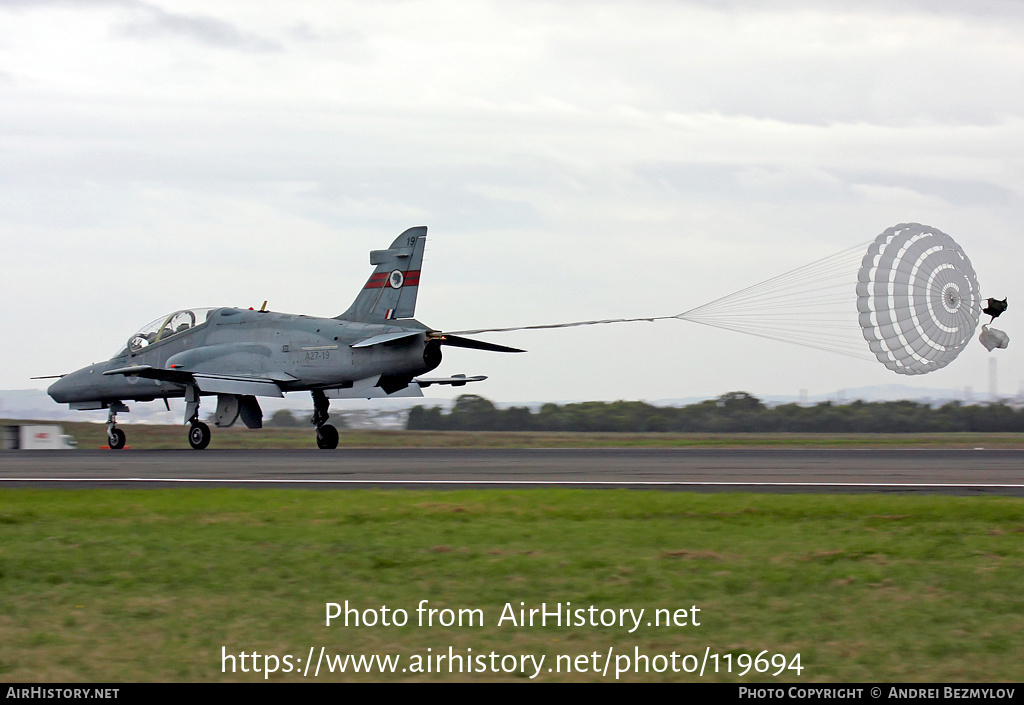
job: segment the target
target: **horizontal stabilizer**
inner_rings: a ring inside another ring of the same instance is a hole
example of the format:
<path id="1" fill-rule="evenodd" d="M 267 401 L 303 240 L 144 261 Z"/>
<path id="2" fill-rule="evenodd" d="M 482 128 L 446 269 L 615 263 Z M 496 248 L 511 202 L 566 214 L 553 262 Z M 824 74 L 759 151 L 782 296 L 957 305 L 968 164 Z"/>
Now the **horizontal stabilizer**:
<path id="1" fill-rule="evenodd" d="M 437 338 L 442 345 L 496 352 L 518 353 L 526 351 L 519 349 L 470 339 L 448 334 L 442 336 Z"/>

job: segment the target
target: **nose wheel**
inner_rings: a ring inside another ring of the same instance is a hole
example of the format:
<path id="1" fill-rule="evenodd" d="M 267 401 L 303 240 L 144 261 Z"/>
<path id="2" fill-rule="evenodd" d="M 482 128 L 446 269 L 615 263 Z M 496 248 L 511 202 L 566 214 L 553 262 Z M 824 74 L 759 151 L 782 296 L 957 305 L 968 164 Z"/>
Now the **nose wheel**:
<path id="1" fill-rule="evenodd" d="M 116 427 L 116 416 L 119 411 L 127 412 L 128 408 L 119 401 L 110 403 L 107 422 L 108 440 L 108 447 L 112 450 L 119 450 L 124 448 L 126 444 L 126 435 L 121 429 Z"/>
<path id="2" fill-rule="evenodd" d="M 211 432 L 209 426 L 202 422 L 196 421 L 191 424 L 188 436 L 189 443 L 193 449 L 200 450 L 204 449 L 208 446 L 211 439 Z"/>
<path id="3" fill-rule="evenodd" d="M 200 393 L 198 388 L 193 384 L 188 384 L 185 390 L 185 399 L 186 403 L 185 418 L 189 426 L 188 439 L 192 449 L 201 450 L 207 447 L 211 439 L 211 432 L 209 426 L 199 420 Z"/>
<path id="4" fill-rule="evenodd" d="M 126 444 L 126 434 L 119 428 L 115 427 L 108 432 L 108 447 L 112 450 L 119 450 L 124 448 Z"/>

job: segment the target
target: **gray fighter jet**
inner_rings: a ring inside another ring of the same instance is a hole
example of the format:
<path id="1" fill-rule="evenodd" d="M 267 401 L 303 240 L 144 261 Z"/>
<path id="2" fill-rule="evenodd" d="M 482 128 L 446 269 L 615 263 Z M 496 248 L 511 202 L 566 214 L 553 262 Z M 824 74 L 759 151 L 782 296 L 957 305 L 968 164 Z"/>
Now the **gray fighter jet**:
<path id="1" fill-rule="evenodd" d="M 107 362 L 95 364 L 61 377 L 47 392 L 57 402 L 78 410 L 109 410 L 107 426 L 110 449 L 123 449 L 127 436 L 116 424 L 116 414 L 129 411 L 124 402 L 185 397 L 189 444 L 196 449 L 206 448 L 211 438 L 210 427 L 199 419 L 200 398 L 216 394 L 215 426 L 230 427 L 239 417 L 248 428 L 262 427 L 262 413 L 257 396 L 282 397 L 287 392 L 308 391 L 312 393 L 317 444 L 320 449 L 337 448 L 339 432 L 328 423 L 330 399 L 423 395 L 420 390 L 433 384 L 459 386 L 486 379 L 482 376 L 419 377 L 440 365 L 443 345 L 499 352 L 524 352 L 520 350 L 435 331 L 413 319 L 420 277 L 427 227 L 406 229 L 386 250 L 370 252 L 374 272 L 347 311 L 333 318 L 320 318 L 252 309 L 226 308 L 183 309 L 160 317 L 131 336 L 122 350 Z"/>

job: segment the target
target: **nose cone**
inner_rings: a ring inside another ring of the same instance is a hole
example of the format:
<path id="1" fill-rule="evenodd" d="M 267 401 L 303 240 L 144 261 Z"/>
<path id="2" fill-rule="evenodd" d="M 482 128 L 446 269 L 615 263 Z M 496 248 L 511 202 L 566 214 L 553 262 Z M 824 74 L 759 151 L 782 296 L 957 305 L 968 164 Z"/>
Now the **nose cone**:
<path id="1" fill-rule="evenodd" d="M 47 393 L 55 402 L 62 403 L 66 403 L 70 401 L 69 394 L 72 384 L 70 378 L 74 375 L 66 375 L 49 386 Z"/>
<path id="2" fill-rule="evenodd" d="M 97 398 L 96 379 L 101 373 L 96 370 L 98 366 L 94 365 L 66 375 L 52 384 L 47 390 L 48 395 L 57 403 L 67 403 L 85 401 L 90 401 Z"/>

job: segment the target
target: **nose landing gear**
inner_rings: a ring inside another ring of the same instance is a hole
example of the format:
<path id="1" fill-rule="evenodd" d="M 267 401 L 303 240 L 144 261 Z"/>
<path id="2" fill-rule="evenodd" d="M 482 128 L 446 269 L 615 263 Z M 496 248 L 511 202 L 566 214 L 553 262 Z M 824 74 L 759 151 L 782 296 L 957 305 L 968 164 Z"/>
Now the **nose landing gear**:
<path id="1" fill-rule="evenodd" d="M 189 443 L 194 450 L 203 450 L 209 445 L 211 438 L 211 432 L 209 426 L 199 420 L 200 397 L 198 388 L 193 384 L 188 384 L 185 393 L 186 409 L 185 414 L 186 422 L 190 425 L 188 436 Z"/>
<path id="2" fill-rule="evenodd" d="M 111 450 L 119 450 L 124 448 L 126 444 L 126 435 L 124 431 L 116 427 L 116 416 L 118 412 L 128 412 L 128 407 L 119 401 L 110 402 L 107 422 L 108 446 Z"/>
<path id="3" fill-rule="evenodd" d="M 211 431 L 208 425 L 198 420 L 193 420 L 190 424 L 190 429 L 188 435 L 188 439 L 190 444 L 193 449 L 200 450 L 204 449 L 209 445 L 211 438 Z"/>
<path id="4" fill-rule="evenodd" d="M 126 444 L 126 435 L 120 428 L 114 428 L 108 431 L 108 447 L 112 450 L 118 450 L 123 449 Z"/>

